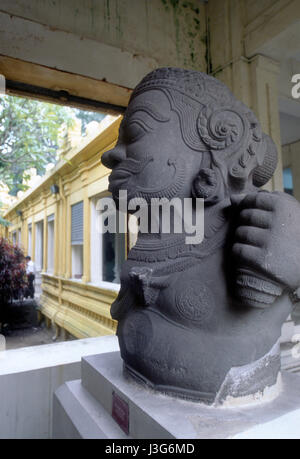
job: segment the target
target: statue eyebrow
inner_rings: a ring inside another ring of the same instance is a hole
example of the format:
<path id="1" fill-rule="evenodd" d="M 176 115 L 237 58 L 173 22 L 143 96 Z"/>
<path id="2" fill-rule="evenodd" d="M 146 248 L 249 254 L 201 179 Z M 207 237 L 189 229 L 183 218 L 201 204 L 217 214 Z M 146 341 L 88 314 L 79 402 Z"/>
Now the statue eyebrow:
<path id="1" fill-rule="evenodd" d="M 170 118 L 163 115 L 157 110 L 154 104 L 147 102 L 147 106 L 143 105 L 138 105 L 133 108 L 129 107 L 127 109 L 125 117 L 126 119 L 133 114 L 138 111 L 142 111 L 145 112 L 157 121 L 162 122 L 166 122 L 170 120 Z"/>

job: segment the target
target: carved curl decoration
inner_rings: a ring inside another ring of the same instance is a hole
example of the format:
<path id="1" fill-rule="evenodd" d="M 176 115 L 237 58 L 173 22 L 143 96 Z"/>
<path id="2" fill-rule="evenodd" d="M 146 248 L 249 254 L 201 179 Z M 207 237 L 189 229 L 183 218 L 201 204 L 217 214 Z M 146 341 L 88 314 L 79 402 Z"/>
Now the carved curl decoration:
<path id="1" fill-rule="evenodd" d="M 235 164 L 230 171 L 230 175 L 234 178 L 240 178 L 247 177 L 251 169 L 255 168 L 255 165 L 259 165 L 263 164 L 265 153 L 265 145 L 263 140 L 262 133 L 260 126 L 256 118 L 253 113 L 249 111 L 246 115 L 247 123 L 248 127 L 248 136 L 247 143 L 240 156 Z"/>
<path id="2" fill-rule="evenodd" d="M 245 134 L 245 123 L 240 114 L 230 109 L 226 109 L 214 110 L 210 107 L 205 107 L 199 114 L 197 125 L 199 134 L 204 143 L 214 150 L 223 150 L 234 145 L 239 143 L 243 138 Z"/>

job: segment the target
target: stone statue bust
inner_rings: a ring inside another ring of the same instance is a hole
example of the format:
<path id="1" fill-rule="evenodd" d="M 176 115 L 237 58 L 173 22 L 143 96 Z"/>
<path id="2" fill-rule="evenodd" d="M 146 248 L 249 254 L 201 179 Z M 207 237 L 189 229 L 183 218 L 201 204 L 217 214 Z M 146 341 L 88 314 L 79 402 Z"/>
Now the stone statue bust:
<path id="1" fill-rule="evenodd" d="M 279 192 L 267 192 L 259 189 L 273 176 L 277 163 L 277 152 L 274 142 L 262 132 L 258 121 L 252 111 L 236 99 L 223 83 L 203 73 L 175 68 L 160 68 L 147 75 L 135 88 L 121 125 L 117 146 L 102 156 L 102 164 L 112 169 L 109 188 L 117 204 L 119 189 L 127 191 L 128 199 L 143 198 L 150 207 L 151 200 L 162 198 L 204 198 L 204 240 L 199 244 L 187 245 L 183 233 L 139 233 L 136 245 L 131 249 L 122 270 L 120 293 L 111 308 L 112 317 L 118 321 L 118 335 L 125 372 L 154 389 L 172 395 L 211 404 L 222 403 L 232 397 L 243 397 L 262 392 L 278 383 L 280 371 L 279 340 L 283 323 L 291 312 L 296 297 L 295 292 L 300 285 L 300 205 L 292 196 Z"/>

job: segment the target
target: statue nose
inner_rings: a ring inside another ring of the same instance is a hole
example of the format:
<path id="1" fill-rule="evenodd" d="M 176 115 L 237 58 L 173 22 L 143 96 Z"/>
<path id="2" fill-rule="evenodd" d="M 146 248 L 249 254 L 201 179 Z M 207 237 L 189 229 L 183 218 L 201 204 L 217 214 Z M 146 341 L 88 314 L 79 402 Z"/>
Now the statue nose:
<path id="1" fill-rule="evenodd" d="M 124 148 L 119 145 L 115 147 L 115 148 L 104 153 L 101 158 L 102 163 L 108 168 L 112 169 L 118 165 L 122 160 L 126 159 L 126 153 L 125 148 Z"/>

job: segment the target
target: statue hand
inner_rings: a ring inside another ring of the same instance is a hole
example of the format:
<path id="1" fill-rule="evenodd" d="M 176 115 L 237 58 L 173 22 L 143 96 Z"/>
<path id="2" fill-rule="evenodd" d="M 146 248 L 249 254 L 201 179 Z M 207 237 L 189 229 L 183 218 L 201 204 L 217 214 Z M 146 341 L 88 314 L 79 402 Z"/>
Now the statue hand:
<path id="1" fill-rule="evenodd" d="M 292 290 L 297 289 L 300 285 L 300 203 L 290 195 L 280 192 L 262 192 L 248 194 L 246 197 L 232 196 L 232 203 L 238 207 L 238 223 L 232 250 L 237 266 L 259 273 L 264 277 Z"/>

